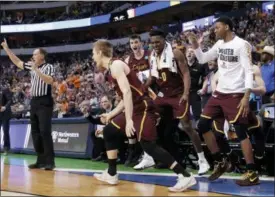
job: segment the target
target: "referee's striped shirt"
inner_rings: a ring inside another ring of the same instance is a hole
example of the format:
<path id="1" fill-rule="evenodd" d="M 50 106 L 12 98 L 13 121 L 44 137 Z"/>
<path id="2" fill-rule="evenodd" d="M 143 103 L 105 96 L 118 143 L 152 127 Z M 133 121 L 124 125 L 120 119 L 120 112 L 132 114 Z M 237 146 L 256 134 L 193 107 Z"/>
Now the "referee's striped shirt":
<path id="1" fill-rule="evenodd" d="M 52 87 L 51 85 L 46 83 L 37 75 L 35 71 L 31 70 L 31 67 L 26 63 L 24 63 L 24 70 L 30 70 L 31 76 L 31 96 L 34 97 L 47 96 L 51 96 L 52 94 Z M 52 64 L 44 63 L 38 67 L 41 72 L 42 73 L 49 76 L 54 76 L 55 70 Z"/>

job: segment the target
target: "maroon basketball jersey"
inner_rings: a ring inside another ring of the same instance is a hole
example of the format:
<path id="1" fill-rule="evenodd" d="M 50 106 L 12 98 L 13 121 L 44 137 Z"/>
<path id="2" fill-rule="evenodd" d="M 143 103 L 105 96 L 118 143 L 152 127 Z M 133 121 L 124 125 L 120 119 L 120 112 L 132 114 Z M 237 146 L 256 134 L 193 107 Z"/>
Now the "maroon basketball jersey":
<path id="1" fill-rule="evenodd" d="M 137 76 L 135 71 L 131 70 L 130 71 L 126 76 L 129 82 L 132 94 L 133 103 L 138 103 L 142 102 L 142 98 L 144 95 L 144 90 L 142 82 L 139 80 Z M 113 86 L 115 90 L 118 94 L 118 95 L 122 97 L 123 95 L 119 87 L 117 82 L 112 76 L 110 70 L 107 73 L 107 77 L 106 77 L 109 83 L 113 84 Z M 114 60 L 116 60 L 118 59 L 115 59 L 111 60 L 111 64 Z"/>
<path id="2" fill-rule="evenodd" d="M 134 55 L 134 53 L 131 53 L 129 57 L 129 59 L 128 66 L 129 66 L 131 70 L 133 70 L 137 72 L 148 70 L 150 69 L 149 57 L 150 53 L 149 51 L 145 50 L 144 53 L 143 57 L 141 59 L 137 60 Z"/>
<path id="3" fill-rule="evenodd" d="M 164 68 L 159 70 L 158 69 L 159 74 L 159 78 L 156 81 L 159 87 L 159 91 L 164 94 L 163 95 L 163 96 L 170 97 L 178 96 L 178 95 L 182 94 L 184 90 L 183 85 L 183 80 L 180 73 L 180 69 L 178 67 L 178 73 L 171 72 L 168 68 Z M 175 61 L 174 63 L 176 63 Z"/>

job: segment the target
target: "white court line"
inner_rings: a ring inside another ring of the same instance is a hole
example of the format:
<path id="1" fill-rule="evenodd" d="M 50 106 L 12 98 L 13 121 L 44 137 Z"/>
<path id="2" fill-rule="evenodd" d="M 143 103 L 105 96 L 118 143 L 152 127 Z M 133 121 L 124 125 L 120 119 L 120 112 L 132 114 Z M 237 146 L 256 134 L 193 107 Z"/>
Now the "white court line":
<path id="1" fill-rule="evenodd" d="M 0 194 L 2 196 L 33 196 L 35 195 L 28 194 L 17 192 L 3 191 L 1 191 Z"/>
<path id="2" fill-rule="evenodd" d="M 161 176 L 165 176 L 176 177 L 176 175 L 172 173 L 160 173 L 144 172 L 138 171 L 140 172 L 134 172 L 122 171 L 118 171 L 119 174 L 126 174 L 143 175 L 150 175 Z M 81 169 L 77 169 L 61 168 L 57 168 L 54 170 L 58 171 L 69 172 L 73 171 L 76 172 L 103 172 L 103 170 L 95 170 Z M 219 178 L 230 179 L 239 179 L 242 177 L 240 176 L 222 176 Z M 260 180 L 267 181 L 274 181 L 274 177 L 260 177 Z M 194 177 L 207 177 L 210 175 L 205 175 L 201 176 L 197 175 L 194 175 Z"/>

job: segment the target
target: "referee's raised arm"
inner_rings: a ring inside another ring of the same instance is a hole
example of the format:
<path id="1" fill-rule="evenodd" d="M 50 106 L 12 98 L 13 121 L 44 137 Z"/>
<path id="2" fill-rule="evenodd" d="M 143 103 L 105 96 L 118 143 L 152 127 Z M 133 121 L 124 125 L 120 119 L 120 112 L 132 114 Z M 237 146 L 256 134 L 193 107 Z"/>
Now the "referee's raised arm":
<path id="1" fill-rule="evenodd" d="M 1 45 L 6 52 L 7 54 L 11 60 L 18 68 L 23 69 L 24 69 L 24 62 L 17 57 L 11 50 L 12 49 L 9 49 L 6 39 L 4 39 L 4 40 L 1 44 Z"/>

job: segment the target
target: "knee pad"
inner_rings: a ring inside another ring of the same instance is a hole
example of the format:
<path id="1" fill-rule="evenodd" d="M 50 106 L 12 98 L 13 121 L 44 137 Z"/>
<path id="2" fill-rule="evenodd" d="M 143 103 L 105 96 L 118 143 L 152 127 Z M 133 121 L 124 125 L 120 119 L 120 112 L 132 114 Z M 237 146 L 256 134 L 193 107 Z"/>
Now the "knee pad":
<path id="1" fill-rule="evenodd" d="M 103 134 L 105 142 L 106 149 L 107 151 L 112 150 L 118 149 L 119 145 L 119 142 L 120 130 L 113 125 L 109 123 L 109 124 L 105 126 L 103 130 Z"/>
<path id="2" fill-rule="evenodd" d="M 198 131 L 203 134 L 206 133 L 212 129 L 212 120 L 210 119 L 208 119 L 201 117 L 198 123 Z"/>
<path id="3" fill-rule="evenodd" d="M 256 140 L 263 140 L 264 142 L 265 138 L 264 133 L 261 127 L 256 127 L 258 128 L 254 128 L 250 130 L 250 131 L 253 137 L 254 135 L 255 139 Z"/>
<path id="4" fill-rule="evenodd" d="M 247 134 L 248 129 L 247 131 L 247 125 L 239 124 L 233 124 L 233 127 L 235 131 L 239 141 L 241 142 L 242 141 L 246 139 L 247 139 L 248 135 Z"/>

